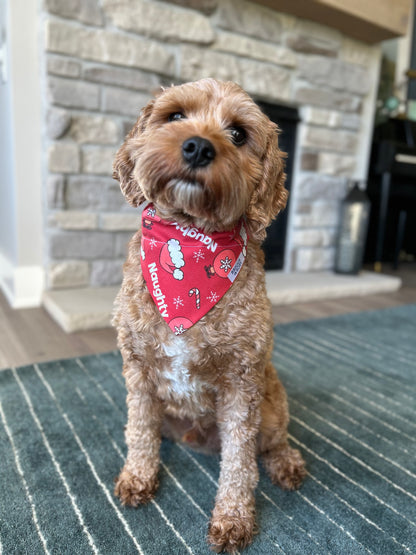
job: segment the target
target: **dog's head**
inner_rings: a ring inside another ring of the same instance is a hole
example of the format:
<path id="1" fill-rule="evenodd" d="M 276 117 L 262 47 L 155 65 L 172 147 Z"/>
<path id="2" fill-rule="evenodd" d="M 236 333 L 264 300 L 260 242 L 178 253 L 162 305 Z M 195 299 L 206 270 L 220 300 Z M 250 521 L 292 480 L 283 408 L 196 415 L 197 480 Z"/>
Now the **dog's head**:
<path id="1" fill-rule="evenodd" d="M 278 148 L 278 129 L 240 87 L 233 83 L 204 79 L 199 81 L 169 88 L 163 91 L 143 109 L 139 118 L 116 155 L 113 175 L 120 183 L 123 194 L 132 205 L 137 206 L 145 200 L 155 203 L 161 216 L 187 225 L 192 224 L 209 232 L 231 229 L 244 214 L 250 234 L 255 239 L 262 240 L 271 221 L 286 204 L 287 192 L 284 187 L 284 154 Z"/>

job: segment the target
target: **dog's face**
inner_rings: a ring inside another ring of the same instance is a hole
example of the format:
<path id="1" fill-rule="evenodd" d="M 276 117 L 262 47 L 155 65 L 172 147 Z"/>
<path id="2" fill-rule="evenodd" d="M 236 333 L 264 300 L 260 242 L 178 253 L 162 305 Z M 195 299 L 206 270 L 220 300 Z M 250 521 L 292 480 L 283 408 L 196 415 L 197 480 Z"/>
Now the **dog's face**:
<path id="1" fill-rule="evenodd" d="M 236 84 L 229 82 L 223 83 L 208 78 L 200 81 L 172 87 L 163 91 L 145 107 L 135 125 L 117 154 L 114 165 L 114 177 L 120 181 L 122 191 L 131 204 L 137 206 L 145 200 L 155 203 L 162 217 L 186 224 L 192 224 L 209 232 L 230 229 L 245 214 L 251 236 L 260 240 L 264 238 L 265 229 L 286 203 L 287 193 L 284 187 L 284 154 L 279 150 L 277 126 L 269 120 L 247 94 Z"/>

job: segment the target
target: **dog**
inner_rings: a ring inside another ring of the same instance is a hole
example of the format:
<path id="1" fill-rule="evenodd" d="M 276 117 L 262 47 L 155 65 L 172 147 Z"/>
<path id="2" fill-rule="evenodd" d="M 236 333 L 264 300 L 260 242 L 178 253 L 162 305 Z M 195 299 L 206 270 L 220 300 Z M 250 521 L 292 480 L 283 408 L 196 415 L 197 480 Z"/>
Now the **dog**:
<path id="1" fill-rule="evenodd" d="M 114 316 L 127 390 L 128 420 L 125 433 L 128 452 L 125 464 L 116 480 L 115 493 L 125 505 L 137 506 L 152 499 L 158 486 L 159 449 L 162 435 L 197 448 L 221 451 L 221 465 L 218 490 L 208 532 L 208 540 L 213 550 L 233 552 L 248 545 L 256 529 L 254 492 L 258 479 L 257 454 L 261 456 L 272 481 L 287 490 L 298 489 L 306 473 L 300 452 L 290 447 L 287 440 L 288 406 L 285 391 L 271 362 L 273 334 L 270 304 L 266 296 L 264 265 L 261 243 L 272 220 L 286 205 L 284 154 L 278 147 L 278 128 L 237 84 L 209 79 L 202 80 L 166 88 L 147 104 L 115 157 L 113 177 L 119 181 L 122 192 L 131 205 L 138 206 L 145 202 L 142 227 L 130 241 L 121 289 L 116 299 Z"/>

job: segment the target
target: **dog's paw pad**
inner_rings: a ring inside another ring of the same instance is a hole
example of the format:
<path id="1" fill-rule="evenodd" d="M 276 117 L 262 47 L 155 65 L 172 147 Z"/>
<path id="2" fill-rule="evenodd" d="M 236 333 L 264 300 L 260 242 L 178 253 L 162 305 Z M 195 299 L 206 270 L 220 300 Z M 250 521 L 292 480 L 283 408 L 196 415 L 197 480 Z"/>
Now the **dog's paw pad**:
<path id="1" fill-rule="evenodd" d="M 115 482 L 115 488 L 114 493 L 120 499 L 122 504 L 135 507 L 141 504 L 149 502 L 154 496 L 158 486 L 157 478 L 148 481 L 144 481 L 127 470 L 122 470 Z"/>

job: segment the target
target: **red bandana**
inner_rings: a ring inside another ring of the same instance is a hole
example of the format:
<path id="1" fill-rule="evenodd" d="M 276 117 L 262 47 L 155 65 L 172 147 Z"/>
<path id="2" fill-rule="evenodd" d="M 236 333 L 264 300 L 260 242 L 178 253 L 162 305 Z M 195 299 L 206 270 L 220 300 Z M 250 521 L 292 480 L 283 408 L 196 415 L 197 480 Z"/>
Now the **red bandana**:
<path id="1" fill-rule="evenodd" d="M 228 291 L 238 274 L 245 260 L 248 235 L 244 224 L 241 220 L 231 232 L 217 232 L 207 235 L 197 228 L 189 226 L 182 227 L 175 222 L 169 222 L 158 217 L 152 203 L 143 210 L 142 221 L 141 266 L 147 287 L 162 316 L 175 334 L 180 335 L 205 315 L 224 295 Z"/>

